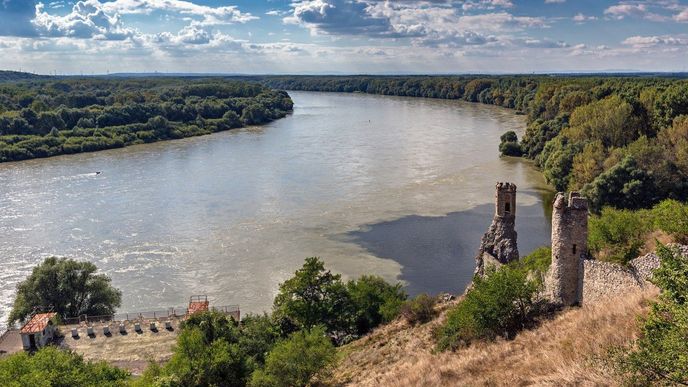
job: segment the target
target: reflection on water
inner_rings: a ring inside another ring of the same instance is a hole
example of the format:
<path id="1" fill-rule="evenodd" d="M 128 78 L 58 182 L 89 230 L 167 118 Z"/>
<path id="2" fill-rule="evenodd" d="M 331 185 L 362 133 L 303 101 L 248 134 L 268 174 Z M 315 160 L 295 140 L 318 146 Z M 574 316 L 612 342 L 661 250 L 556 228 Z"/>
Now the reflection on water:
<path id="1" fill-rule="evenodd" d="M 519 230 L 519 245 L 542 242 L 540 231 L 548 228 L 542 198 L 547 189 L 537 171 L 528 163 L 508 158 L 500 159 L 496 151 L 500 134 L 507 130 L 522 131 L 524 119 L 511 111 L 490 106 L 451 101 L 345 94 L 294 92 L 295 114 L 266 126 L 122 149 L 0 165 L 0 255 L 0 322 L 4 324 L 16 286 L 45 256 L 56 255 L 89 260 L 97 264 L 123 292 L 123 311 L 183 304 L 189 294 L 206 293 L 219 304 L 240 303 L 245 311 L 267 310 L 278 287 L 309 256 L 322 256 L 329 267 L 347 277 L 373 272 L 389 279 L 409 279 L 411 289 L 423 290 L 433 279 L 402 275 L 404 266 L 412 266 L 406 255 L 379 251 L 344 235 L 374 229 L 376 240 L 395 241 L 398 230 L 378 231 L 373 225 L 414 216 L 459 216 L 452 213 L 473 214 L 458 222 L 462 227 L 418 224 L 403 227 L 406 236 L 442 229 L 448 240 L 458 233 L 483 233 L 492 215 L 480 205 L 492 203 L 494 182 L 507 179 L 519 185 L 519 204 L 532 209 L 536 233 Z M 472 261 L 475 248 L 448 250 L 441 262 L 463 273 L 464 263 Z M 433 256 L 434 244 L 421 249 L 428 254 L 418 260 Z"/>

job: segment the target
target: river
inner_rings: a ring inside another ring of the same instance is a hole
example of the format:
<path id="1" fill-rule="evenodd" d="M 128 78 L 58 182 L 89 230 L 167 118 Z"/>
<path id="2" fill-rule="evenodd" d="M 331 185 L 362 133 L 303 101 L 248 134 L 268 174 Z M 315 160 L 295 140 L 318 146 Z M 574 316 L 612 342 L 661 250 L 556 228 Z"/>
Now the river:
<path id="1" fill-rule="evenodd" d="M 307 256 L 320 256 L 329 268 L 349 279 L 364 274 L 378 274 L 389 280 L 402 280 L 410 293 L 448 291 L 461 292 L 472 276 L 475 252 L 493 214 L 494 182 L 511 181 L 518 185 L 517 229 L 521 254 L 549 242 L 548 204 L 552 193 L 530 162 L 498 156 L 499 136 L 508 129 L 523 133 L 524 118 L 507 109 L 458 101 L 331 93 L 289 92 L 295 103 L 294 114 L 270 124 L 198 137 L 98 152 L 0 164 L 0 327 L 5 324 L 17 285 L 43 258 L 54 255 L 93 261 L 123 292 L 122 312 L 185 305 L 190 294 L 208 294 L 214 304 L 240 304 L 243 313 L 269 310 L 279 283 L 290 277 Z"/>

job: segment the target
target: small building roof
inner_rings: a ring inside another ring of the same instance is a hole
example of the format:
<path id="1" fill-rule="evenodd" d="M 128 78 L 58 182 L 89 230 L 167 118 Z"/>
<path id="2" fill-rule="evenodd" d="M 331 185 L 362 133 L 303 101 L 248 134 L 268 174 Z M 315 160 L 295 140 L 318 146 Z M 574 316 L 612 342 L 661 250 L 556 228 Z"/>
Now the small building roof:
<path id="1" fill-rule="evenodd" d="M 189 303 L 188 314 L 189 315 L 191 315 L 195 313 L 200 312 L 208 311 L 209 309 L 209 302 L 207 301 L 193 301 Z"/>
<path id="2" fill-rule="evenodd" d="M 35 315 L 21 328 L 20 333 L 23 334 L 31 334 L 41 332 L 48 326 L 50 319 L 57 315 L 55 312 L 51 312 L 47 313 L 40 313 Z"/>

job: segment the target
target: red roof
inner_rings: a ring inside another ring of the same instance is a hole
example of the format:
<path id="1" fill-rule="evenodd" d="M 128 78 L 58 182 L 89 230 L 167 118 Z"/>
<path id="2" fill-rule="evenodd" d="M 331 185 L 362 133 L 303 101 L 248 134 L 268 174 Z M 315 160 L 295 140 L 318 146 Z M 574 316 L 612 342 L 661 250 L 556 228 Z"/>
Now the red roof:
<path id="1" fill-rule="evenodd" d="M 209 307 L 209 302 L 207 301 L 193 301 L 189 303 L 188 314 L 189 315 L 191 315 L 198 312 L 208 311 Z"/>
<path id="2" fill-rule="evenodd" d="M 51 312 L 47 313 L 42 313 L 34 315 L 21 329 L 20 332 L 22 334 L 31 334 L 41 332 L 48 326 L 50 319 L 57 315 L 55 312 Z"/>

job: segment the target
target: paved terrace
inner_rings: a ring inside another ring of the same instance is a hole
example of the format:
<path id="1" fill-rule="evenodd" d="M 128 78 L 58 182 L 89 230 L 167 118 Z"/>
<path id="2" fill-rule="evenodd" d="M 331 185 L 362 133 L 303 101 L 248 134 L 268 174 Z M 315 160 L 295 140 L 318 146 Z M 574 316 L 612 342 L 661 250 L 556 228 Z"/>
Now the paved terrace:
<path id="1" fill-rule="evenodd" d="M 86 359 L 94 361 L 104 360 L 110 364 L 127 369 L 134 374 L 141 374 L 145 369 L 150 361 L 161 363 L 169 360 L 172 355 L 181 323 L 192 309 L 182 308 L 171 308 L 165 311 L 159 311 L 139 313 L 120 314 L 112 316 L 88 317 L 79 322 L 71 321 L 58 327 L 62 337 L 57 342 L 63 348 L 70 349 L 82 355 Z M 224 313 L 233 317 L 238 321 L 240 317 L 239 306 L 223 306 L 210 308 Z M 119 323 L 124 324 L 125 332 L 120 334 Z M 93 335 L 88 335 L 88 326 L 93 327 Z M 77 337 L 72 337 L 72 329 L 76 329 L 78 333 Z M 109 326 L 109 334 L 104 333 L 103 326 Z M 169 329 L 164 326 L 168 320 L 171 325 Z M 155 329 L 151 329 L 151 323 L 155 323 Z M 138 322 L 140 330 L 134 328 Z"/>

